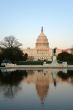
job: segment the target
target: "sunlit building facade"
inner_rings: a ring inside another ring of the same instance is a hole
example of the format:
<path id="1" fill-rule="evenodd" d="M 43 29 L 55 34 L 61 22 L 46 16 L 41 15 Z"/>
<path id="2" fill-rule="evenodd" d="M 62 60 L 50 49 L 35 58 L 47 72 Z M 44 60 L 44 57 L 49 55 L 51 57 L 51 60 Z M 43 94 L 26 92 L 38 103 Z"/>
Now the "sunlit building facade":
<path id="1" fill-rule="evenodd" d="M 41 29 L 41 33 L 40 34 L 37 38 L 35 45 L 35 48 L 28 48 L 23 50 L 24 53 L 27 53 L 29 58 L 35 60 L 51 60 L 52 53 L 52 49 L 49 47 L 49 43 L 47 37 L 44 33 L 43 30 L 43 26 Z"/>
<path id="2" fill-rule="evenodd" d="M 33 48 L 29 48 L 23 49 L 24 54 L 27 53 L 28 54 L 28 58 L 32 60 L 50 60 L 51 62 L 53 54 L 53 49 L 50 48 L 49 43 L 49 42 L 46 35 L 44 34 L 43 27 L 41 29 L 41 33 L 39 35 L 36 40 L 35 47 Z M 62 49 L 56 48 L 56 54 L 54 55 L 58 55 L 59 53 L 66 52 L 72 54 L 73 54 L 73 46 L 72 48 Z"/>

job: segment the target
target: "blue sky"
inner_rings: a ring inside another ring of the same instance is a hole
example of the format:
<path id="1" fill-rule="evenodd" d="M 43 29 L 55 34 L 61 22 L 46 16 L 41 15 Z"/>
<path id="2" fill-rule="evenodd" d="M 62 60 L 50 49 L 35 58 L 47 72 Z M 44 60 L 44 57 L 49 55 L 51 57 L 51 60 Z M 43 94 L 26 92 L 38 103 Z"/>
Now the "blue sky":
<path id="1" fill-rule="evenodd" d="M 52 48 L 56 47 L 61 48 L 68 48 L 72 47 L 73 43 L 73 0 L 0 0 L 0 40 L 1 40 L 6 36 L 12 35 L 16 37 L 23 45 L 24 48 L 29 47 L 35 47 L 35 43 L 38 35 L 40 34 L 41 26 L 45 27 L 44 28 L 44 32 L 46 35 L 48 39 L 50 47 Z"/>

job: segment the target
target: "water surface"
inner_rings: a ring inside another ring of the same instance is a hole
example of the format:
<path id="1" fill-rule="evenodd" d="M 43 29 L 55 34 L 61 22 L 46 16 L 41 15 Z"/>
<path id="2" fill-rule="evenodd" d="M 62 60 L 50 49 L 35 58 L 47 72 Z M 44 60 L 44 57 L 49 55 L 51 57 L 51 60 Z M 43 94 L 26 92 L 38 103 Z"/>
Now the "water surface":
<path id="1" fill-rule="evenodd" d="M 0 110 L 73 110 L 73 71 L 71 70 L 61 70 L 52 69 L 54 70 L 47 69 L 43 69 L 45 70 L 18 70 L 14 71 L 0 70 Z"/>

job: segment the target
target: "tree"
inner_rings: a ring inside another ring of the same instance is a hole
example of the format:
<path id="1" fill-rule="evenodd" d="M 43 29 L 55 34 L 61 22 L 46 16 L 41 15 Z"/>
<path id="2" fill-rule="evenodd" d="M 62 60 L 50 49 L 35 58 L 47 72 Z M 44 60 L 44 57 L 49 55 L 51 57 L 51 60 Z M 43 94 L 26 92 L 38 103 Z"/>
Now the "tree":
<path id="1" fill-rule="evenodd" d="M 22 44 L 18 42 L 15 37 L 11 36 L 7 36 L 9 37 L 5 37 L 3 42 L 2 40 L 0 43 L 2 50 L 1 55 L 0 53 L 1 58 L 0 56 L 0 61 L 1 63 L 3 59 L 11 60 L 13 62 L 26 60 L 28 56 L 26 55 L 28 54 L 24 54 L 22 50 L 19 48 L 21 45 Z"/>
<path id="2" fill-rule="evenodd" d="M 7 36 L 9 37 L 5 37 L 4 40 L 5 41 L 0 41 L 0 45 L 3 49 L 4 48 L 17 47 L 20 47 L 22 44 L 18 42 L 18 40 L 13 36 Z"/>
<path id="3" fill-rule="evenodd" d="M 13 62 L 17 61 L 21 61 L 26 60 L 23 52 L 20 48 L 14 47 L 10 48 L 5 48 L 2 53 L 3 55 L 2 54 L 3 58 L 4 59 L 8 59 L 12 61 Z"/>
<path id="4" fill-rule="evenodd" d="M 64 62 L 65 61 L 69 64 L 73 64 L 73 55 L 66 52 L 63 52 L 59 54 L 58 53 L 57 60 L 60 61 Z"/>

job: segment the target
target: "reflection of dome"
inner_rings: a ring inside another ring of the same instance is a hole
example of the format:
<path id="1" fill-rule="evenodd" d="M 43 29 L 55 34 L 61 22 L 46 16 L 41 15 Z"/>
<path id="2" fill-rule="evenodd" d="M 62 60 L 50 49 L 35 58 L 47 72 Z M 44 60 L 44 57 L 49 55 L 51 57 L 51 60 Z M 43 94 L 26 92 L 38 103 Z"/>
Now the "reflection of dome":
<path id="1" fill-rule="evenodd" d="M 49 78 L 46 76 L 42 75 L 42 77 L 39 77 L 36 82 L 36 87 L 37 93 L 40 98 L 42 103 L 44 103 L 44 100 L 47 95 L 49 86 Z"/>
<path id="2" fill-rule="evenodd" d="M 36 48 L 49 48 L 49 45 L 48 40 L 44 33 L 43 32 L 43 28 L 42 26 L 41 32 L 37 39 L 36 44 Z"/>

